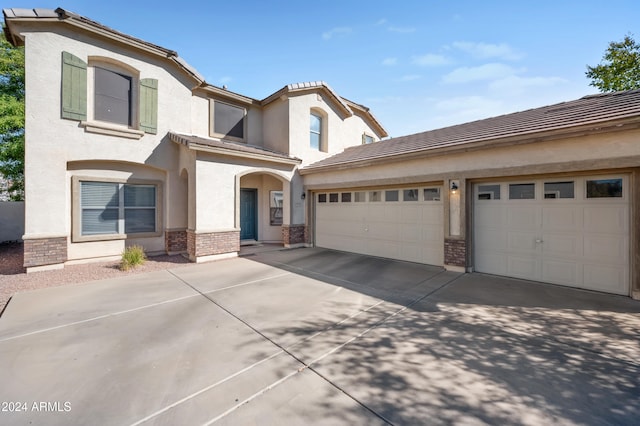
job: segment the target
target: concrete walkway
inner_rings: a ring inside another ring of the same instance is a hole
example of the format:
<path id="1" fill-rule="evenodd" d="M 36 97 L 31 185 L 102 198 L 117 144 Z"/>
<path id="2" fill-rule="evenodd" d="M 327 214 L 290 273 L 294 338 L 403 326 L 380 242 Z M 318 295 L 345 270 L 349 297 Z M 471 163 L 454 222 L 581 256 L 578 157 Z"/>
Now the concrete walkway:
<path id="1" fill-rule="evenodd" d="M 477 274 L 461 275 L 433 267 L 316 249 L 298 249 L 257 253 L 240 258 L 76 286 L 54 288 L 16 295 L 0 320 L 0 424 L 112 424 L 116 425 L 285 424 L 367 425 L 374 424 L 568 424 L 637 424 L 640 413 L 640 303 L 627 298 Z"/>

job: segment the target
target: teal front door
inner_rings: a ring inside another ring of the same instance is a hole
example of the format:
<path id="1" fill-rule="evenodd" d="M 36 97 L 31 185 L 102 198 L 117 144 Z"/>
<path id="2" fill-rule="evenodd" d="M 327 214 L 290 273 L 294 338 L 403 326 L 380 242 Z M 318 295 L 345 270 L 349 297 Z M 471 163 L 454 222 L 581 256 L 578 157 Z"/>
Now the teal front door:
<path id="1" fill-rule="evenodd" d="M 257 240 L 257 189 L 240 189 L 240 228 L 241 226 L 240 237 L 241 240 Z"/>

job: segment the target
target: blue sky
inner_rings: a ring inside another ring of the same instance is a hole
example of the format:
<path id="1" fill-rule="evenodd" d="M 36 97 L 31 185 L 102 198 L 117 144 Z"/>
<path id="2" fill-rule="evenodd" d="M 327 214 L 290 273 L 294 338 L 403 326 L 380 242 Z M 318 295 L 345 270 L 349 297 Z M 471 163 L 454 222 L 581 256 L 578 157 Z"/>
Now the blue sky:
<path id="1" fill-rule="evenodd" d="M 322 2 L 237 0 L 233 1 L 86 1 L 29 2 L 20 0 L 9 2 L 1 7 L 63 7 L 118 30 L 176 51 L 211 83 L 260 100 L 289 83 L 324 80 L 343 97 L 368 106 L 394 137 L 578 98 L 596 92 L 584 75 L 587 66 L 599 63 L 609 42 L 622 39 L 629 32 L 640 40 L 640 4 L 636 0 L 582 1 L 434 1 L 326 0 Z"/>

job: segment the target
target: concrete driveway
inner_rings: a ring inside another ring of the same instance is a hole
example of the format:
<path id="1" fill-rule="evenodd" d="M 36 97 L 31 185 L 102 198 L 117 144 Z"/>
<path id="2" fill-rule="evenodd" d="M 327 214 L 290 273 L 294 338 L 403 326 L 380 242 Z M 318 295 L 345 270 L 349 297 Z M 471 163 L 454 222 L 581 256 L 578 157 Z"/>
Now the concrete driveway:
<path id="1" fill-rule="evenodd" d="M 372 424 L 531 424 L 637 424 L 640 417 L 640 303 L 626 298 L 476 274 L 461 275 L 433 267 L 315 249 L 264 252 L 240 258 L 76 286 L 47 289 L 15 296 L 0 320 L 0 424 L 192 425 L 311 424 L 341 425 Z"/>

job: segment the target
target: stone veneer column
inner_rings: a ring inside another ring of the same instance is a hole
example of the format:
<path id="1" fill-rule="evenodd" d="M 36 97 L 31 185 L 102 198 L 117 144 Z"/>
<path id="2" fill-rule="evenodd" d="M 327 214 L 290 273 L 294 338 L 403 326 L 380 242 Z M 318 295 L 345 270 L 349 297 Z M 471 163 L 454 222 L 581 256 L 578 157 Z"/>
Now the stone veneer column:
<path id="1" fill-rule="evenodd" d="M 191 230 L 187 230 L 187 250 L 190 261 L 199 262 L 237 255 L 240 249 L 240 231 L 236 230 L 213 232 L 198 232 Z"/>
<path id="2" fill-rule="evenodd" d="M 444 260 L 445 268 L 448 266 L 452 266 L 456 269 L 461 268 L 461 272 L 464 272 L 466 268 L 466 242 L 464 239 L 456 238 L 445 238 L 444 245 Z"/>
<path id="3" fill-rule="evenodd" d="M 302 224 L 296 225 L 282 225 L 282 236 L 285 247 L 300 247 L 306 245 L 308 238 L 307 229 L 306 225 Z"/>
<path id="4" fill-rule="evenodd" d="M 67 236 L 60 237 L 42 238 L 24 240 L 24 251 L 23 266 L 27 268 L 27 272 L 31 272 L 39 270 L 48 269 L 62 268 L 67 258 Z"/>
<path id="5" fill-rule="evenodd" d="M 165 232 L 165 251 L 169 254 L 174 254 L 187 252 L 187 233 L 186 229 L 172 229 L 174 230 L 168 229 Z"/>

